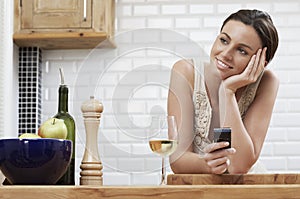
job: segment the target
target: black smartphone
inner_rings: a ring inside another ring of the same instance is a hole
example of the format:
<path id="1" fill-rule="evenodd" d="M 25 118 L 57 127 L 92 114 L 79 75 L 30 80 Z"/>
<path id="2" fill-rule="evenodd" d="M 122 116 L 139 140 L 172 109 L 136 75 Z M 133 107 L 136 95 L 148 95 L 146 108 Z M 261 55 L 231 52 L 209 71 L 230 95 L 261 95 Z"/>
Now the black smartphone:
<path id="1" fill-rule="evenodd" d="M 224 141 L 229 142 L 229 145 L 221 149 L 231 148 L 231 128 L 227 127 L 223 127 L 225 128 L 214 128 L 214 142 L 222 142 Z"/>

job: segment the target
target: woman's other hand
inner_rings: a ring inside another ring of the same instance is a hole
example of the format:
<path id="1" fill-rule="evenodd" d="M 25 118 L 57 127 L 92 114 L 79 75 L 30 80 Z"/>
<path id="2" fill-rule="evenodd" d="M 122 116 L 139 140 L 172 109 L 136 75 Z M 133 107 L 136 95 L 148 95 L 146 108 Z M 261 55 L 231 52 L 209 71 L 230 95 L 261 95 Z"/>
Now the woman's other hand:
<path id="1" fill-rule="evenodd" d="M 266 53 L 267 49 L 266 47 L 258 50 L 256 54 L 252 56 L 247 66 L 242 73 L 235 75 L 229 77 L 224 80 L 222 85 L 224 89 L 233 93 L 235 93 L 237 89 L 238 89 L 252 83 L 256 82 L 256 81 L 262 72 L 263 72 L 266 65 Z"/>

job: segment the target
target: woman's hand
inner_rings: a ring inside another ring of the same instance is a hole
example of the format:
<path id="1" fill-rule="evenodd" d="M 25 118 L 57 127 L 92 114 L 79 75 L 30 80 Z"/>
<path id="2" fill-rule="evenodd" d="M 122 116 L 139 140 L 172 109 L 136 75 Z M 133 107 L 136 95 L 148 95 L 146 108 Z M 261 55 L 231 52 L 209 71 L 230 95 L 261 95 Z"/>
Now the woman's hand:
<path id="1" fill-rule="evenodd" d="M 262 73 L 265 67 L 266 63 L 266 53 L 267 49 L 266 47 L 258 50 L 256 54 L 252 56 L 247 66 L 242 73 L 229 77 L 223 81 L 222 89 L 223 88 L 230 92 L 235 93 L 237 89 L 238 89 L 256 81 L 261 73 Z"/>
<path id="2" fill-rule="evenodd" d="M 230 164 L 230 160 L 228 156 L 233 154 L 237 151 L 233 148 L 221 149 L 228 146 L 230 144 L 227 142 L 216 142 L 218 143 L 214 143 L 210 144 L 204 148 L 205 155 L 203 157 L 207 164 L 207 166 L 211 168 L 211 173 L 214 174 L 221 174 L 227 171 Z"/>

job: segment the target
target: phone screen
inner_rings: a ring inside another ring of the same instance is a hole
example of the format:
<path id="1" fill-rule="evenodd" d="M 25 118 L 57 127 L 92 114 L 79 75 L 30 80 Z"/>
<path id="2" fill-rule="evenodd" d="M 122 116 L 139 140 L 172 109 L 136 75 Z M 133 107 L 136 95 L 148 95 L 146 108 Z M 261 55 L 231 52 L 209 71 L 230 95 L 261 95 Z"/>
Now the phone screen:
<path id="1" fill-rule="evenodd" d="M 214 128 L 214 142 L 220 142 L 224 141 L 229 142 L 229 145 L 228 146 L 223 148 L 223 149 L 227 148 L 231 148 L 231 128 L 226 127 L 224 128 Z"/>

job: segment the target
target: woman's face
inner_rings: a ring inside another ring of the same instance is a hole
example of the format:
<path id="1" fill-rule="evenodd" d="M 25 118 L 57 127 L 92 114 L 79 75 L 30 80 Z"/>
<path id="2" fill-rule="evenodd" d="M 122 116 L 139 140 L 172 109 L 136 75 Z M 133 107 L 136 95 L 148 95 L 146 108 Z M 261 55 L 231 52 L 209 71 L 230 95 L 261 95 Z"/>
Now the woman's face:
<path id="1" fill-rule="evenodd" d="M 226 23 L 218 36 L 215 41 L 211 50 L 210 59 L 213 64 L 219 72 L 221 76 L 221 79 L 225 79 L 230 76 L 234 75 L 239 74 L 245 69 L 249 62 L 251 57 L 262 47 L 260 39 L 254 28 L 239 21 L 231 20 Z"/>

